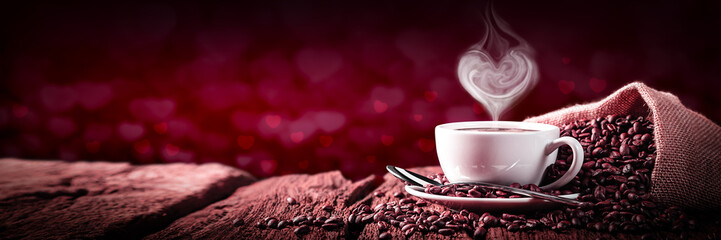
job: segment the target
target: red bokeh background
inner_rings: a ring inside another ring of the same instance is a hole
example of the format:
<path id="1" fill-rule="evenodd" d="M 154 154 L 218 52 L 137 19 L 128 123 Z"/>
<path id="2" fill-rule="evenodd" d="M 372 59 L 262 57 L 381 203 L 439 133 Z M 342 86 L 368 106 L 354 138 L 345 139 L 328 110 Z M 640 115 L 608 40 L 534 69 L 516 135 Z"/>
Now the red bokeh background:
<path id="1" fill-rule="evenodd" d="M 264 3 L 192 3 L 158 2 L 136 3 L 15 3 L 0 10 L 2 28 L 0 70 L 0 155 L 10 157 L 75 160 L 127 161 L 140 164 L 170 162 L 218 162 L 242 168 L 260 177 L 302 172 L 310 173 L 339 169 L 347 176 L 355 179 L 384 171 L 383 165 L 414 166 L 436 164 L 432 129 L 439 123 L 467 120 L 489 120 L 489 116 L 462 88 L 454 75 L 458 57 L 484 34 L 481 14 L 486 2 L 452 1 L 448 3 L 408 1 L 369 3 L 364 1 L 323 3 L 278 2 Z M 652 4 L 605 1 L 592 3 L 499 1 L 495 4 L 498 14 L 536 50 L 541 78 L 536 88 L 501 119 L 520 120 L 571 104 L 597 100 L 629 82 L 640 80 L 655 88 L 676 93 L 685 105 L 719 123 L 721 51 L 718 29 L 721 25 L 718 4 L 665 2 Z"/>

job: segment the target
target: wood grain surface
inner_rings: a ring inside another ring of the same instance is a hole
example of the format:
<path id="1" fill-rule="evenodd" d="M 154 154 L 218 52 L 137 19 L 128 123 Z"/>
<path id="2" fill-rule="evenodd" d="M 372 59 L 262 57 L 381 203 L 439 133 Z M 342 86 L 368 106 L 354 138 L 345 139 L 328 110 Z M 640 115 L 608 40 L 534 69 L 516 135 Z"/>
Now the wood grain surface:
<path id="1" fill-rule="evenodd" d="M 370 176 L 355 182 L 346 178 L 338 171 L 315 174 L 295 174 L 257 180 L 244 171 L 217 164 L 172 164 L 135 166 L 124 163 L 40 161 L 35 160 L 1 159 L 0 164 L 0 239 L 71 239 L 86 238 L 149 239 L 378 239 L 379 231 L 377 224 L 368 224 L 360 227 L 344 224 L 339 229 L 328 231 L 314 225 L 308 234 L 295 235 L 293 225 L 282 229 L 258 228 L 254 225 L 268 216 L 291 222 L 295 216 L 338 217 L 346 221 L 352 209 L 362 204 L 371 206 L 397 200 L 393 193 L 405 193 L 403 183 L 388 174 L 381 177 Z M 562 232 L 539 230 L 528 232 L 510 232 L 503 228 L 488 228 L 487 239 L 641 239 L 642 234 L 612 234 L 573 229 Z M 716 213 L 695 213 L 699 220 L 699 230 L 683 234 L 692 239 L 718 239 L 719 228 Z M 417 232 L 408 239 L 469 239 L 473 237 L 465 232 L 457 232 L 449 237 L 430 232 L 425 235 Z M 679 239 L 680 233 L 661 232 L 653 235 L 658 239 Z M 439 172 L 440 167 L 420 167 L 412 170 L 426 175 Z M 395 240 L 408 238 L 398 229 L 392 227 L 390 232 Z M 441 204 L 432 203 L 422 208 L 443 211 L 449 210 Z M 289 204 L 288 198 L 293 198 L 297 204 Z M 374 196 L 375 191 L 385 193 L 381 196 Z M 331 206 L 333 210 L 323 210 L 323 206 Z"/>

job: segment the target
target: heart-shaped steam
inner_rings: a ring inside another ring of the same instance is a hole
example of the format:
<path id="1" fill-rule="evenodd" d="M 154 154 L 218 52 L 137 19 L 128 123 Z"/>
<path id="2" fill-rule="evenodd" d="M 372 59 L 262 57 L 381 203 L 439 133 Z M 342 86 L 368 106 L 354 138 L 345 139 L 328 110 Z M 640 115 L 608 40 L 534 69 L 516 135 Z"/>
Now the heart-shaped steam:
<path id="1" fill-rule="evenodd" d="M 483 105 L 492 116 L 494 121 L 499 120 L 500 115 L 524 96 L 535 86 L 538 76 L 538 72 L 536 64 L 532 57 L 534 52 L 525 41 L 510 31 L 504 21 L 494 16 L 492 7 L 488 6 L 484 21 L 487 31 L 481 42 L 475 45 L 461 57 L 458 68 L 458 77 L 464 89 Z M 517 42 L 517 46 L 509 47 L 509 40 Z M 506 35 L 509 39 L 502 37 Z"/>
<path id="2" fill-rule="evenodd" d="M 485 51 L 475 50 L 469 51 L 461 58 L 458 69 L 459 78 L 464 88 L 477 100 L 485 106 L 488 111 L 492 114 L 493 120 L 498 120 L 500 116 L 504 111 L 527 93 L 535 84 L 537 76 L 537 71 L 534 61 L 522 50 L 513 49 L 508 52 L 497 64 Z"/>

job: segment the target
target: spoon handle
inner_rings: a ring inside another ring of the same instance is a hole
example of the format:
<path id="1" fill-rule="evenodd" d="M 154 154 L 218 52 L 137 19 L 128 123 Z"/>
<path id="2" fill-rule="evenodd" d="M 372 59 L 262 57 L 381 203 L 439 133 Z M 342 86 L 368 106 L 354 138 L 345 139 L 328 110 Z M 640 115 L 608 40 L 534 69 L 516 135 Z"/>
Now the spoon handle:
<path id="1" fill-rule="evenodd" d="M 554 202 L 566 204 L 574 206 L 579 206 L 581 202 L 573 199 L 565 198 L 556 196 L 513 187 L 489 183 L 477 182 L 459 182 L 443 185 L 437 181 L 433 180 L 411 171 L 398 167 L 387 165 L 386 168 L 392 175 L 410 184 L 422 187 L 426 187 L 427 185 L 444 186 L 459 184 L 477 185 L 492 189 L 506 191 L 512 193 L 546 200 Z"/>
<path id="2" fill-rule="evenodd" d="M 391 167 L 402 174 L 406 177 L 411 179 L 415 182 L 421 184 L 419 185 L 424 187 L 427 185 L 442 186 L 442 184 L 434 180 L 411 171 L 398 167 L 390 166 L 390 165 L 387 167 Z"/>
<path id="3" fill-rule="evenodd" d="M 421 183 L 417 182 L 412 179 L 408 177 L 404 174 L 398 171 L 396 167 L 389 165 L 386 166 L 387 171 L 397 178 L 408 183 L 412 185 L 421 186 L 419 187 L 423 187 L 425 186 Z"/>

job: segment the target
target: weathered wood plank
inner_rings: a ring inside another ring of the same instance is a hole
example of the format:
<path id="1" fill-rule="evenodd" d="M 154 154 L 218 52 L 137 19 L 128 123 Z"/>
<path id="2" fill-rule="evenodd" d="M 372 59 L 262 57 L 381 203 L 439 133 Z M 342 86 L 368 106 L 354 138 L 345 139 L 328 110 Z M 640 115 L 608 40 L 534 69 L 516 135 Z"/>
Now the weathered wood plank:
<path id="1" fill-rule="evenodd" d="M 33 161 L 10 159 L 1 159 L 0 167 L 0 238 L 61 239 L 94 238 L 137 238 L 161 229 L 174 220 L 228 195 L 238 187 L 253 182 L 254 178 L 247 173 L 233 168 L 217 164 L 176 164 L 133 166 L 123 163 L 88 163 L 84 162 L 70 163 L 55 161 Z"/>
<path id="2" fill-rule="evenodd" d="M 257 221 L 270 216 L 283 220 L 289 220 L 298 215 L 347 217 L 355 206 L 366 203 L 372 207 L 380 203 L 399 200 L 392 193 L 404 192 L 402 183 L 387 173 L 381 180 L 370 177 L 354 183 L 336 171 L 312 175 L 289 175 L 267 179 L 244 186 L 254 180 L 246 173 L 232 168 L 214 164 L 197 165 L 181 164 L 134 166 L 123 163 L 90 163 L 86 162 L 68 163 L 56 161 L 34 161 L 2 159 L 0 163 L 0 239 L 27 238 L 137 238 L 145 236 L 149 239 L 265 239 L 375 239 L 380 235 L 376 224 L 370 224 L 360 229 L 343 228 L 335 231 L 325 231 L 313 226 L 311 233 L 299 237 L 292 233 L 294 228 L 260 230 L 253 226 Z M 487 239 L 639 239 L 641 235 L 599 233 L 575 229 L 560 233 L 549 230 L 513 233 L 498 227 L 489 229 Z M 700 230 L 687 235 L 692 239 L 706 239 L 709 233 L 720 232 L 712 219 L 699 219 Z M 460 232 L 450 236 L 415 233 L 410 239 L 470 239 L 468 233 Z M 412 169 L 424 175 L 441 171 L 437 166 Z M 390 231 L 395 239 L 406 238 L 400 230 L 393 227 Z M 431 204 L 423 208 L 445 211 L 446 206 Z M 330 213 L 320 209 L 325 204 L 335 207 Z M 297 199 L 298 205 L 288 205 L 286 197 Z M 664 236 L 673 239 L 678 238 L 679 234 L 665 232 Z M 384 197 L 375 197 L 371 193 L 377 190 L 385 193 Z M 244 224 L 234 225 L 236 219 L 241 220 Z M 226 200 L 218 200 L 232 193 Z"/>
<path id="3" fill-rule="evenodd" d="M 316 217 L 347 216 L 347 207 L 366 195 L 373 186 L 373 177 L 369 177 L 355 183 L 343 177 L 339 171 L 335 171 L 313 175 L 288 175 L 266 179 L 238 189 L 232 196 L 209 206 L 199 211 L 177 220 L 167 228 L 157 233 L 147 237 L 147 239 L 183 239 L 187 238 L 198 239 L 283 239 L 296 238 L 293 232 L 294 228 L 274 229 L 268 229 L 262 230 L 254 227 L 256 222 L 266 217 L 275 217 L 281 220 L 292 220 L 294 216 L 307 215 Z M 344 233 L 343 229 L 336 231 L 322 231 L 317 227 L 313 227 L 311 233 L 303 236 L 304 239 L 329 239 L 342 237 Z M 324 211 L 320 208 L 325 204 L 334 206 L 335 210 L 330 213 Z M 286 200 L 289 196 L 297 200 L 298 205 L 290 205 Z M 244 223 L 239 226 L 234 226 L 233 221 L 237 219 Z"/>

